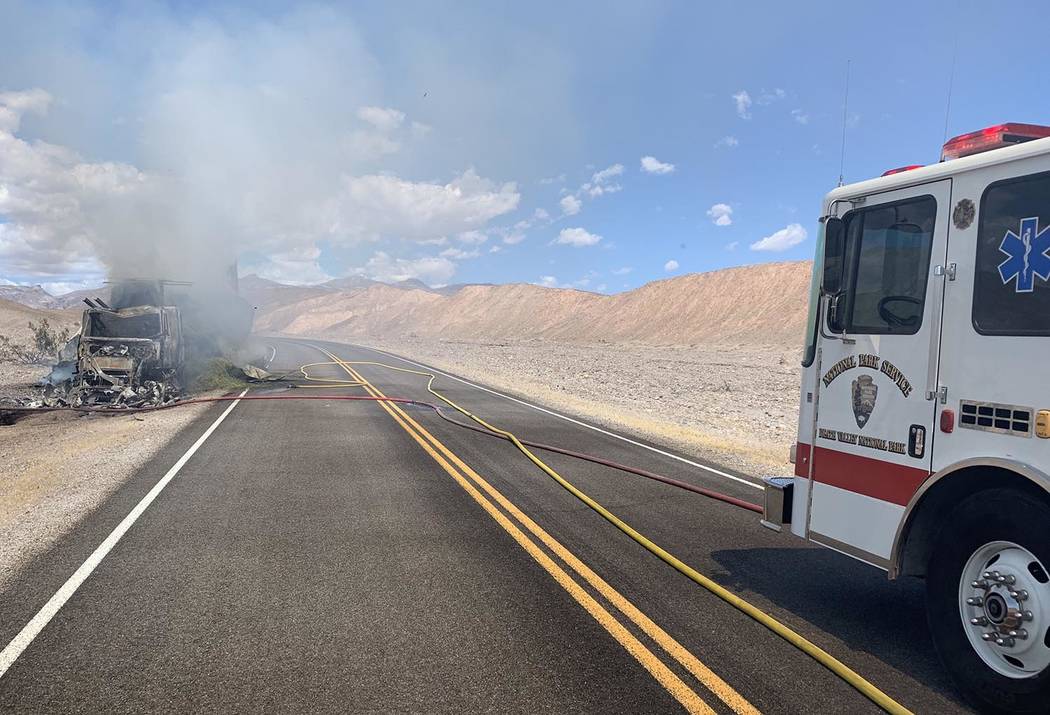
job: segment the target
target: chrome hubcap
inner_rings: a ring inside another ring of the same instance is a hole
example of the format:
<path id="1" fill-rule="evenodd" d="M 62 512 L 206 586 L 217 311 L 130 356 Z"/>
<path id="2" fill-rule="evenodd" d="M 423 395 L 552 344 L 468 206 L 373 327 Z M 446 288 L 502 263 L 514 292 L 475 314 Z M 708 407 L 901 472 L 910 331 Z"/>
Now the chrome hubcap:
<path id="1" fill-rule="evenodd" d="M 1033 677 L 1050 666 L 1050 574 L 1039 560 L 1026 549 L 1010 542 L 996 541 L 985 545 L 976 550 L 964 567 L 959 587 L 959 607 L 964 629 L 976 652 L 987 665 L 1000 674 L 1013 678 Z"/>

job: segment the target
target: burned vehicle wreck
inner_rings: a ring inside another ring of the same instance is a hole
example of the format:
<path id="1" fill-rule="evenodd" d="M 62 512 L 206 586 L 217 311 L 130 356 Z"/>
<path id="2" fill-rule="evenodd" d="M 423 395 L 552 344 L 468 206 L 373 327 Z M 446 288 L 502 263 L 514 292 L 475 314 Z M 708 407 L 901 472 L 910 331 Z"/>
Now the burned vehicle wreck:
<path id="1" fill-rule="evenodd" d="M 144 404 L 164 404 L 179 396 L 179 380 L 185 357 L 181 312 L 176 306 L 143 305 L 113 309 L 100 301 L 95 301 L 84 311 L 74 374 L 65 401 L 74 406 L 101 404 L 120 406 L 136 406 Z"/>
<path id="2" fill-rule="evenodd" d="M 152 279 L 121 279 L 108 282 L 107 298 L 85 298 L 80 330 L 58 354 L 58 362 L 38 384 L 43 394 L 18 400 L 20 408 L 66 408 L 107 409 L 149 408 L 170 405 L 186 395 L 187 385 L 194 382 L 213 360 L 237 354 L 250 336 L 254 308 L 237 294 L 235 266 L 231 267 L 229 280 L 216 285 L 202 285 L 184 281 Z"/>

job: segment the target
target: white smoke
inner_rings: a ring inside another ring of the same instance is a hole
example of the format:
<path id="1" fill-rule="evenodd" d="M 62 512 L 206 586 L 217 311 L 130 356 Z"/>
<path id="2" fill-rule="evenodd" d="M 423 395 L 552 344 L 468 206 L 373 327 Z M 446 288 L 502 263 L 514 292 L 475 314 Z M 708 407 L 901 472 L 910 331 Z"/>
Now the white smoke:
<path id="1" fill-rule="evenodd" d="M 114 27 L 114 35 L 151 45 L 128 93 L 112 111 L 103 142 L 88 142 L 69 114 L 88 110 L 96 117 L 106 111 L 69 84 L 68 75 L 82 70 L 59 61 L 35 71 L 37 83 L 0 92 L 0 273 L 7 276 L 43 276 L 56 281 L 98 276 L 210 281 L 221 278 L 227 266 L 240 255 L 262 273 L 311 282 L 330 277 L 318 262 L 321 245 L 360 254 L 345 273 L 365 268 L 382 247 L 368 245 L 379 240 L 406 242 L 422 250 L 444 237 L 478 229 L 517 208 L 520 197 L 515 183 L 481 177 L 466 158 L 459 166 L 416 161 L 440 132 L 408 109 L 386 106 L 379 68 L 351 22 L 333 10 L 296 10 L 274 22 L 241 17 L 236 24 L 213 21 L 180 22 L 167 15 Z M 102 67 L 98 87 L 116 84 L 115 73 Z"/>

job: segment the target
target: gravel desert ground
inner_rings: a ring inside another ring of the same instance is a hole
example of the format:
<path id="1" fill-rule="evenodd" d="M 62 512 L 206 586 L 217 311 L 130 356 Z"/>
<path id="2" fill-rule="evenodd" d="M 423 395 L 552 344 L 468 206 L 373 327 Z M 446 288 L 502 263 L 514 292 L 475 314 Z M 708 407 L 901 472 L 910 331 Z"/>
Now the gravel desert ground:
<path id="1" fill-rule="evenodd" d="M 445 341 L 405 338 L 396 340 L 364 340 L 360 343 L 420 361 L 504 391 L 555 407 L 614 429 L 628 430 L 665 445 L 755 475 L 790 474 L 793 468 L 787 460 L 790 445 L 796 440 L 800 350 L 795 346 L 730 345 L 660 346 L 606 343 L 578 344 L 537 340 L 514 342 L 483 342 Z"/>

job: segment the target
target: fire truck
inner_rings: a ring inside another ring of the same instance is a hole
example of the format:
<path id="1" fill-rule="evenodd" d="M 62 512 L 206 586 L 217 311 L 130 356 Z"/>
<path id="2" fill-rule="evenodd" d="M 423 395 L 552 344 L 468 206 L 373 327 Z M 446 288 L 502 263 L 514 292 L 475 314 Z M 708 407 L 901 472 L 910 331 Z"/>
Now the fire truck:
<path id="1" fill-rule="evenodd" d="M 824 198 L 813 276 L 803 365 L 797 445 L 792 450 L 794 477 L 766 479 L 764 523 L 886 570 L 890 579 L 906 576 L 925 578 L 928 623 L 937 652 L 960 689 L 983 711 L 1050 712 L 1050 127 L 1008 123 L 953 138 L 944 145 L 940 163 L 890 170 L 881 177 L 837 188 Z"/>

